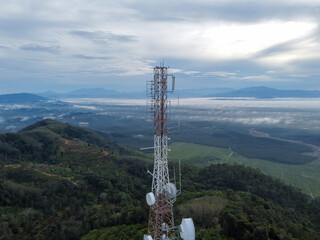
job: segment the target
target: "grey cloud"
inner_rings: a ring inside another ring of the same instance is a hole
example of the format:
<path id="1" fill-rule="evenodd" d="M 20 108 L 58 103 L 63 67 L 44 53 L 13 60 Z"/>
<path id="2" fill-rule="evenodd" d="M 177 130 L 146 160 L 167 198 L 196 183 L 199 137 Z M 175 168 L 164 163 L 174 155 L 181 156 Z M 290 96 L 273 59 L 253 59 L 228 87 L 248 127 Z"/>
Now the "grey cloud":
<path id="1" fill-rule="evenodd" d="M 76 55 L 71 55 L 75 58 L 89 60 L 107 60 L 113 58 L 111 57 L 107 57 L 97 56 L 93 56 L 78 54 L 74 54 Z"/>
<path id="2" fill-rule="evenodd" d="M 71 31 L 70 34 L 73 35 L 81 37 L 92 41 L 98 43 L 104 43 L 120 42 L 122 43 L 136 41 L 136 37 L 131 35 L 127 35 L 115 34 L 110 32 L 96 31 Z"/>
<path id="3" fill-rule="evenodd" d="M 18 49 L 29 51 L 45 52 L 52 53 L 58 53 L 58 52 L 60 48 L 59 46 L 46 46 L 35 44 L 27 44 L 20 46 L 20 48 Z"/>
<path id="4" fill-rule="evenodd" d="M 2 19 L 0 15 L 0 31 L 1 35 L 9 36 L 15 38 L 23 38 L 21 39 L 29 38 L 33 38 L 41 35 L 39 34 L 44 34 L 44 30 L 55 29 L 68 29 L 76 27 L 76 23 L 72 21 L 49 20 L 43 19 L 32 19 L 32 16 L 28 16 L 24 18 L 10 19 L 12 18 L 3 18 Z"/>
<path id="5" fill-rule="evenodd" d="M 165 1 L 161 3 L 165 9 L 164 11 L 159 11 L 159 8 L 154 8 L 154 1 L 145 1 L 137 7 L 136 2 L 131 2 L 130 7 L 137 10 L 139 14 L 137 16 L 144 19 L 158 21 L 186 20 L 199 21 L 197 20 L 212 19 L 225 21 L 242 22 L 260 21 L 264 19 L 272 19 L 276 18 L 281 19 L 295 19 L 298 17 L 311 17 L 318 18 L 320 7 L 320 2 L 317 6 L 300 3 L 293 4 L 289 2 L 261 1 L 250 1 L 202 1 L 201 2 L 195 1 Z"/>
<path id="6" fill-rule="evenodd" d="M 0 45 L 0 49 L 11 49 L 9 47 Z"/>
<path id="7" fill-rule="evenodd" d="M 320 32 L 318 28 L 317 30 L 314 34 L 309 36 L 310 37 L 299 38 L 279 44 L 273 46 L 269 48 L 264 49 L 252 56 L 250 60 L 253 62 L 257 59 L 267 57 L 278 54 L 289 52 L 296 49 L 298 45 L 303 45 L 304 41 L 308 41 L 308 40 L 316 42 L 320 42 L 319 41 Z M 319 62 L 320 58 L 318 57 L 313 58 L 309 59 L 305 59 L 301 55 L 301 59 L 297 59 L 290 65 L 294 64 L 296 68 L 300 71 L 303 69 L 304 73 L 309 72 L 308 77 L 309 80 L 311 80 L 318 77 L 314 76 L 318 73 L 320 73 L 319 68 Z M 301 78 L 304 74 L 300 75 Z"/>
<path id="8" fill-rule="evenodd" d="M 262 50 L 257 53 L 253 56 L 253 58 L 257 58 L 262 57 L 269 56 L 276 53 L 280 53 L 286 51 L 288 51 L 294 49 L 296 44 L 300 43 L 300 42 L 305 40 L 305 38 L 300 38 L 302 39 L 296 39 L 282 43 L 278 44 Z"/>
<path id="9" fill-rule="evenodd" d="M 81 84 L 104 84 L 108 87 L 112 86 L 119 89 L 128 86 L 136 88 L 144 86 L 144 79 L 133 76 L 138 70 L 144 74 L 148 69 L 140 71 L 140 65 L 129 59 L 137 58 L 142 60 L 146 57 L 158 61 L 163 58 L 176 69 L 183 69 L 184 72 L 177 73 L 177 79 L 184 79 L 180 83 L 182 88 L 216 87 L 228 87 L 239 88 L 252 86 L 254 82 L 240 81 L 233 76 L 228 76 L 223 73 L 235 73 L 239 79 L 250 76 L 262 76 L 265 72 L 270 70 L 269 66 L 261 64 L 257 59 L 262 57 L 293 50 L 301 43 L 292 41 L 265 49 L 249 59 L 220 59 L 208 60 L 197 56 L 193 59 L 182 58 L 178 56 L 173 60 L 174 54 L 167 56 L 160 51 L 156 53 L 148 48 L 149 39 L 152 34 L 156 35 L 158 25 L 163 30 L 164 25 L 167 29 L 166 34 L 176 34 L 171 29 L 171 25 L 182 23 L 187 35 L 193 33 L 187 30 L 190 25 L 192 30 L 198 24 L 201 32 L 202 24 L 210 24 L 214 27 L 236 23 L 243 24 L 254 24 L 260 21 L 304 21 L 320 19 L 320 4 L 300 1 L 273 0 L 269 1 L 229 0 L 222 1 L 206 0 L 193 1 L 189 0 L 174 1 L 170 0 L 154 1 L 147 0 L 111 1 L 86 0 L 82 1 L 64 1 L 60 0 L 54 9 L 49 1 L 32 0 L 36 4 L 31 8 L 22 6 L 29 4 L 15 1 L 21 12 L 17 14 L 13 12 L 0 17 L 0 34 L 1 38 L 0 55 L 1 75 L 0 79 L 1 89 L 14 89 L 18 87 L 31 89 L 35 87 L 47 90 L 48 86 L 63 89 L 67 83 L 69 87 Z M 302 59 L 294 62 L 296 68 L 294 73 L 305 73 L 309 71 L 311 75 L 302 81 L 292 83 L 298 87 L 320 88 L 319 75 L 315 75 L 319 70 L 320 59 Z M 142 49 L 124 48 L 121 43 L 134 43 L 141 38 L 136 33 L 126 34 L 127 29 L 132 29 L 133 23 L 141 25 L 133 26 L 139 31 L 146 24 L 149 30 L 146 37 L 142 34 L 141 39 L 146 42 L 145 46 L 135 46 Z M 286 83 L 274 81 L 267 86 L 286 88 L 292 86 Z M 285 70 L 277 69 L 277 73 L 272 75 L 276 78 L 287 78 Z M 63 17 L 68 11 L 69 4 L 74 4 L 73 14 Z M 114 26 L 121 30 L 121 34 L 113 33 Z M 12 50 L 21 49 L 21 51 L 14 51 L 6 50 L 6 46 L 12 46 Z M 123 72 L 132 74 L 131 78 L 121 75 Z M 4 1 L 3 5 L 12 5 L 11 1 Z M 88 41 L 95 43 L 97 45 L 88 47 Z M 114 57 L 115 61 L 107 61 L 108 56 Z M 47 85 L 41 85 L 43 79 L 47 79 Z M 135 81 L 139 82 L 139 87 L 130 83 Z M 317 37 L 316 43 L 320 41 L 319 35 L 309 37 Z M 20 46 L 21 42 L 38 44 L 28 44 Z M 85 40 L 73 45 L 76 40 Z M 49 53 L 51 58 L 46 55 L 36 53 Z M 209 72 L 215 73 L 208 76 L 204 74 Z M 77 59 L 83 59 L 83 61 L 71 61 Z M 109 76 L 110 80 L 105 80 L 105 76 Z M 53 55 L 61 53 L 66 56 Z M 62 47 L 53 46 L 52 45 L 56 44 Z M 59 56 L 59 60 L 53 57 Z M 38 4 L 39 10 L 35 9 Z"/>

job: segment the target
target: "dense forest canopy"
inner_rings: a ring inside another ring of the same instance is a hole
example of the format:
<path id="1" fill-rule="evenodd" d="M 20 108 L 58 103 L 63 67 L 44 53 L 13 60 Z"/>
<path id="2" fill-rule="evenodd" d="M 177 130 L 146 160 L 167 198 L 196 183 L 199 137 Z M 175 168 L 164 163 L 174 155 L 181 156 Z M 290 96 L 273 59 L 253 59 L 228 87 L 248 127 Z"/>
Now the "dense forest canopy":
<path id="1" fill-rule="evenodd" d="M 145 195 L 149 190 L 151 180 L 146 173 L 146 168 L 152 164 L 150 156 L 116 144 L 97 133 L 51 120 L 44 120 L 19 131 L 21 132 L 0 135 L 0 239 L 141 239 L 146 230 L 148 208 L 145 202 Z M 257 240 L 304 239 L 308 240 L 319 239 L 320 223 L 320 199 L 312 199 L 298 190 L 263 174 L 257 170 L 237 165 L 216 164 L 203 168 L 186 165 L 182 165 L 183 179 L 183 191 L 175 206 L 176 223 L 179 224 L 182 217 L 189 216 L 193 218 L 196 226 L 197 235 L 196 239 L 248 239 Z"/>

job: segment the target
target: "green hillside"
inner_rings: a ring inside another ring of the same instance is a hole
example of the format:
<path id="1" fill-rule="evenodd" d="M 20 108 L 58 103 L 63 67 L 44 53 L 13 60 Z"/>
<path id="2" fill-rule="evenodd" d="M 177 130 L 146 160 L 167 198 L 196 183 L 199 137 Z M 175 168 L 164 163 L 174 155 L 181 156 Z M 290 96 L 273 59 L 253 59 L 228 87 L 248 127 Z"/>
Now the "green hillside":
<path id="1" fill-rule="evenodd" d="M 70 148 L 70 143 L 75 148 L 79 148 L 93 145 L 97 148 L 102 148 L 110 152 L 120 154 L 130 154 L 127 149 L 116 144 L 102 137 L 95 132 L 73 126 L 69 124 L 62 124 L 56 121 L 49 119 L 47 119 L 36 123 L 16 133 L 7 133 L 0 136 L 0 155 L 2 164 L 5 163 L 18 163 L 27 161 L 41 163 L 53 163 L 61 160 L 64 153 L 64 149 Z"/>
<path id="2" fill-rule="evenodd" d="M 290 185 L 300 188 L 304 193 L 310 194 L 314 197 L 320 197 L 320 165 L 312 163 L 302 164 L 297 165 L 274 162 L 266 161 L 268 160 L 249 158 L 245 157 L 235 152 L 230 148 L 222 148 L 203 145 L 180 142 L 176 142 L 171 145 L 170 159 L 177 161 L 181 159 L 183 163 L 194 164 L 201 167 L 216 163 L 240 164 L 251 167 L 260 169 L 263 173 L 279 179 Z"/>
<path id="3" fill-rule="evenodd" d="M 96 133 L 50 120 L 45 120 L 31 126 L 15 134 L 0 135 L 1 142 L 0 159 L 0 239 L 88 239 L 141 239 L 147 227 L 148 208 L 145 202 L 145 194 L 150 190 L 151 178 L 146 173 L 147 165 L 151 166 L 151 160 L 141 153 L 119 146 Z M 314 240 L 319 239 L 320 223 L 320 201 L 311 199 L 297 190 L 267 176 L 256 170 L 238 165 L 234 166 L 217 164 L 201 168 L 187 165 L 182 165 L 183 179 L 183 192 L 175 206 L 176 224 L 185 216 L 194 218 L 197 231 L 197 239 L 303 239 Z"/>

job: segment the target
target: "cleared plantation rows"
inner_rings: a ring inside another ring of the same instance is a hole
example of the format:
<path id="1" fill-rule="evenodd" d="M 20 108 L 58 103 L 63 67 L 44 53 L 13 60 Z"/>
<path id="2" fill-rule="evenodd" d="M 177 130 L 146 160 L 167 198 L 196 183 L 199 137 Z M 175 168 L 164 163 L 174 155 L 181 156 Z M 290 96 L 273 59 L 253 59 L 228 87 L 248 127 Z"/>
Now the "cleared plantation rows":
<path id="1" fill-rule="evenodd" d="M 320 196 L 320 164 L 316 164 L 310 163 L 302 165 L 297 165 L 285 164 L 258 159 L 252 159 L 244 157 L 235 152 L 230 148 L 221 148 L 196 144 L 180 142 L 177 142 L 170 145 L 171 151 L 169 155 L 171 160 L 176 161 L 180 160 L 185 163 L 201 166 L 206 166 L 215 163 L 219 163 L 240 164 L 260 169 L 264 173 L 279 179 L 286 183 L 299 188 L 304 192 L 313 196 L 316 197 Z"/>

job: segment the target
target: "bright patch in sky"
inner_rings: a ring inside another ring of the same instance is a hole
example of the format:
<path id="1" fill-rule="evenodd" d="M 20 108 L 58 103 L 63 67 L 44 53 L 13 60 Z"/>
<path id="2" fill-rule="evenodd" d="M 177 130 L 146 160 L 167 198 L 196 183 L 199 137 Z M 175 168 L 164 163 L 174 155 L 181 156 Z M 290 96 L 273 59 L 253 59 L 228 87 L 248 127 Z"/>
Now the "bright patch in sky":
<path id="1" fill-rule="evenodd" d="M 271 22 L 264 22 L 253 24 L 219 24 L 211 23 L 204 26 L 200 25 L 193 26 L 190 30 L 191 34 L 184 34 L 186 31 L 179 31 L 179 29 L 187 29 L 184 27 L 175 29 L 175 33 L 168 44 L 177 48 L 183 53 L 181 57 L 205 59 L 245 59 L 251 57 L 258 52 L 271 47 L 275 45 L 310 35 L 316 29 L 317 24 L 310 22 L 291 22 L 273 21 Z M 182 41 L 185 45 L 180 45 Z"/>

